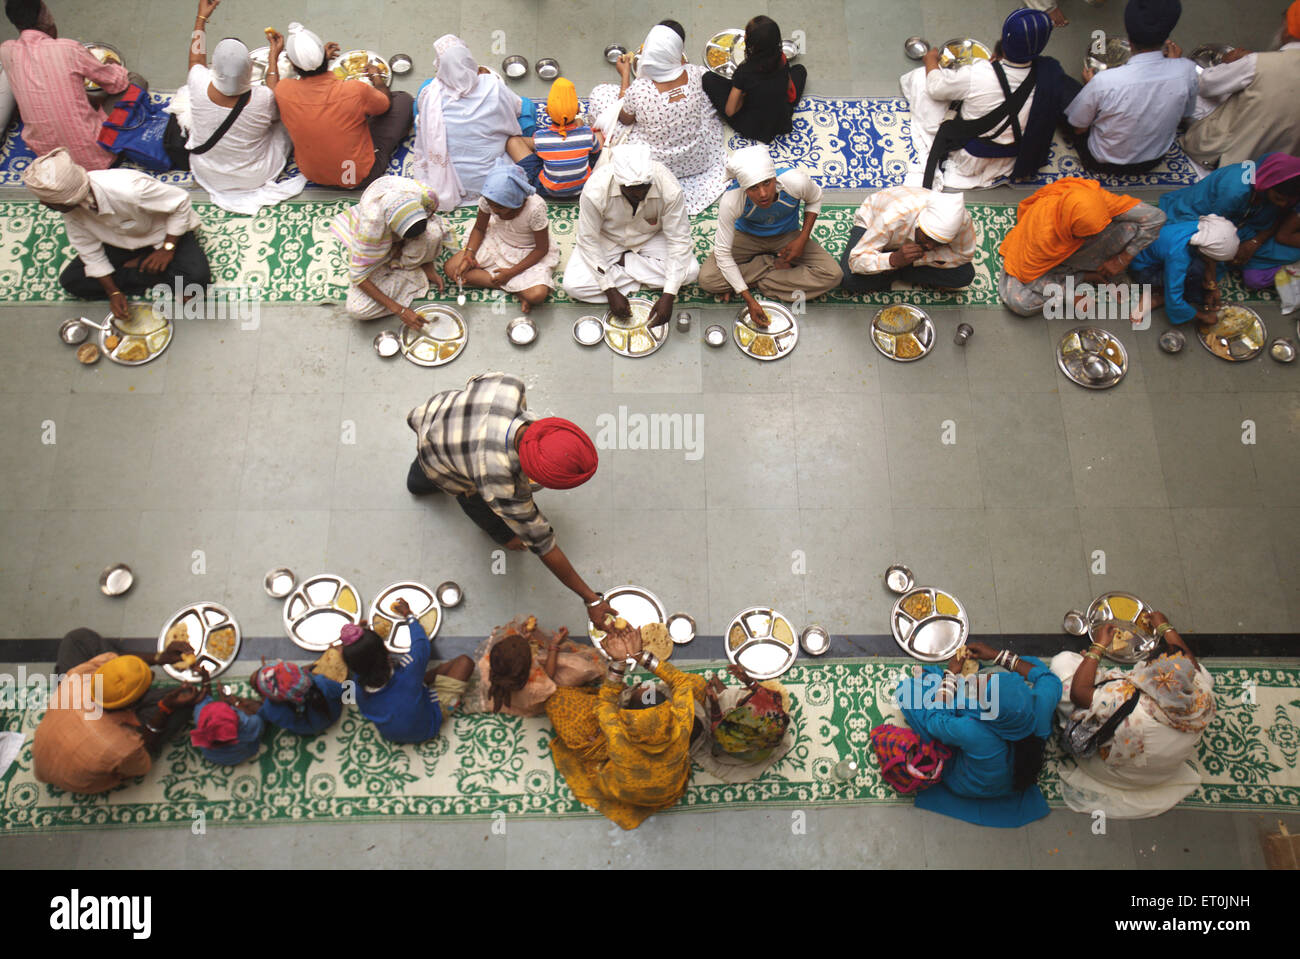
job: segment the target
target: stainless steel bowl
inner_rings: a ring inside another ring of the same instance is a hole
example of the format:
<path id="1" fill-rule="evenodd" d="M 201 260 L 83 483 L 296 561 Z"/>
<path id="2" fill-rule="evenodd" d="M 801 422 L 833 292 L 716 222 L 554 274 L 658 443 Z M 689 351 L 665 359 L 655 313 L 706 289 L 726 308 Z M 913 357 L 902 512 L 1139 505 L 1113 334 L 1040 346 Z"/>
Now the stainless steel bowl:
<path id="1" fill-rule="evenodd" d="M 576 342 L 585 347 L 597 346 L 602 342 L 604 334 L 603 324 L 599 317 L 588 315 L 580 317 L 573 325 L 573 337 Z"/>
<path id="2" fill-rule="evenodd" d="M 782 43 L 782 49 L 787 61 L 792 61 L 798 57 L 799 53 L 797 44 L 790 40 L 784 40 Z"/>
<path id="3" fill-rule="evenodd" d="M 89 327 L 79 319 L 71 319 L 64 322 L 59 329 L 60 338 L 66 345 L 76 345 L 84 342 L 89 333 Z"/>
<path id="4" fill-rule="evenodd" d="M 522 347 L 530 345 L 537 340 L 538 329 L 534 322 L 526 315 L 521 315 L 511 320 L 507 325 L 506 330 L 508 339 L 513 345 Z"/>
<path id="5" fill-rule="evenodd" d="M 392 331 L 385 330 L 378 334 L 373 341 L 373 347 L 378 355 L 385 358 L 390 358 L 398 354 L 401 348 L 400 337 Z"/>
<path id="6" fill-rule="evenodd" d="M 292 592 L 296 583 L 295 574 L 288 568 L 281 567 L 269 570 L 264 577 L 264 589 L 269 596 L 276 599 L 282 599 Z"/>
<path id="7" fill-rule="evenodd" d="M 1088 634 L 1088 625 L 1085 613 L 1079 610 L 1071 610 L 1065 616 L 1063 622 L 1063 630 L 1071 635 L 1082 636 Z"/>
<path id="8" fill-rule="evenodd" d="M 827 630 L 816 624 L 807 626 L 800 634 L 799 640 L 802 650 L 809 655 L 819 656 L 829 651 L 831 638 Z"/>
<path id="9" fill-rule="evenodd" d="M 690 616 L 681 612 L 670 615 L 666 622 L 670 637 L 675 644 L 680 645 L 691 642 L 696 636 L 696 621 Z"/>
<path id="10" fill-rule="evenodd" d="M 1101 54 L 1094 52 L 1091 45 L 1085 55 L 1084 66 L 1096 72 L 1100 72 L 1106 69 L 1120 66 L 1128 62 L 1132 54 L 1131 43 L 1124 37 L 1113 36 L 1106 39 Z"/>
<path id="11" fill-rule="evenodd" d="M 393 73 L 398 74 L 405 74 L 411 71 L 413 64 L 412 58 L 408 54 L 401 53 L 390 56 L 389 60 L 389 65 Z"/>
<path id="12" fill-rule="evenodd" d="M 1175 354 L 1179 352 L 1184 348 L 1186 340 L 1185 336 L 1180 330 L 1168 330 L 1160 336 L 1158 343 L 1159 347 L 1166 353 Z"/>
<path id="13" fill-rule="evenodd" d="M 904 51 L 906 56 L 910 59 L 920 61 L 931 48 L 931 46 L 923 37 L 917 36 L 908 37 L 904 44 Z"/>
<path id="14" fill-rule="evenodd" d="M 546 80 L 553 80 L 560 76 L 561 70 L 558 61 L 552 58 L 542 58 L 537 61 L 535 65 L 535 70 L 539 78 Z"/>
<path id="15" fill-rule="evenodd" d="M 98 345 L 94 343 L 83 343 L 78 347 L 76 355 L 79 362 L 87 366 L 92 365 L 98 362 L 102 356 L 102 352 Z"/>
<path id="16" fill-rule="evenodd" d="M 508 79 L 518 79 L 527 75 L 529 67 L 528 62 L 525 58 L 519 55 L 510 55 L 502 61 L 502 72 Z"/>
<path id="17" fill-rule="evenodd" d="M 132 587 L 134 580 L 133 571 L 125 564 L 120 563 L 109 566 L 103 570 L 99 579 L 99 586 L 102 593 L 107 596 L 116 597 L 124 594 Z"/>
<path id="18" fill-rule="evenodd" d="M 902 564 L 894 564 L 887 568 L 884 575 L 884 581 L 887 587 L 892 591 L 899 594 L 906 593 L 915 586 L 915 578 L 910 568 Z"/>
<path id="19" fill-rule="evenodd" d="M 440 605 L 444 608 L 453 608 L 459 605 L 463 599 L 463 592 L 460 586 L 452 581 L 447 581 L 438 585 L 435 590 L 435 595 Z"/>
<path id="20" fill-rule="evenodd" d="M 705 334 L 705 341 L 710 347 L 719 348 L 725 346 L 727 339 L 727 331 L 723 326 L 714 324 L 708 327 Z"/>
<path id="21" fill-rule="evenodd" d="M 616 63 L 620 57 L 628 52 L 626 47 L 617 43 L 606 46 L 603 54 L 606 61 L 612 64 Z"/>
<path id="22" fill-rule="evenodd" d="M 1282 363 L 1291 363 L 1296 359 L 1297 351 L 1296 345 L 1290 338 L 1278 337 L 1271 342 L 1269 351 L 1272 358 Z"/>

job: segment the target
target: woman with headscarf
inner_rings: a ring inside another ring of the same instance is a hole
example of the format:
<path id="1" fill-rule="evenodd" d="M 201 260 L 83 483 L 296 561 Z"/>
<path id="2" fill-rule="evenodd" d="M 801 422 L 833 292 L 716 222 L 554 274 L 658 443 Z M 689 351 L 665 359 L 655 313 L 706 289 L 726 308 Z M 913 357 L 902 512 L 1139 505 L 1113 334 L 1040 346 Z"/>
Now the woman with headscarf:
<path id="1" fill-rule="evenodd" d="M 917 156 L 927 158 L 921 185 L 962 190 L 987 188 L 1003 178 L 1031 178 L 1048 159 L 1052 139 L 1064 109 L 1078 89 L 1078 83 L 1067 78 L 1057 60 L 1041 55 L 1051 37 L 1052 25 L 1046 12 L 1021 8 L 1006 17 L 992 61 L 981 60 L 953 69 L 939 68 L 940 47 L 929 50 L 923 65 L 900 78 L 902 88 L 912 107 L 912 137 Z M 955 103 L 956 116 L 944 118 Z"/>
<path id="2" fill-rule="evenodd" d="M 293 146 L 288 132 L 280 122 L 273 89 L 267 85 L 251 85 L 252 63 L 247 46 L 235 38 L 225 38 L 214 47 L 212 68 L 207 66 L 206 43 L 187 39 L 189 54 L 188 93 L 191 123 L 186 145 L 194 178 L 217 206 L 232 212 L 254 216 L 263 205 L 272 205 L 301 193 L 307 181 L 301 173 L 278 183 Z M 284 43 L 278 36 L 272 43 L 270 56 L 277 59 Z M 206 18 L 200 18 L 195 30 L 205 36 Z"/>
<path id="3" fill-rule="evenodd" d="M 640 631 L 633 629 L 621 632 L 608 631 L 603 646 L 611 658 L 604 683 L 591 705 L 598 734 L 579 742 L 560 735 L 550 744 L 555 766 L 578 799 L 626 830 L 634 829 L 656 812 L 676 804 L 684 793 L 690 777 L 690 745 L 697 700 L 704 696 L 705 681 L 701 677 L 679 671 L 641 648 Z M 641 687 L 625 700 L 625 674 L 630 657 L 667 684 L 670 693 L 666 699 L 653 687 Z M 584 724 L 566 715 L 565 730 L 571 736 Z M 557 716 L 582 693 L 556 703 Z"/>
<path id="4" fill-rule="evenodd" d="M 1006 307 L 1023 317 L 1041 314 L 1050 294 L 1063 288 L 1067 277 L 1075 275 L 1077 283 L 1105 283 L 1123 273 L 1135 255 L 1155 240 L 1165 221 L 1165 213 L 1132 197 L 1107 192 L 1093 179 L 1063 178 L 1036 191 L 1017 206 L 1017 222 L 1002 241 L 1003 271 L 999 279 L 998 292 Z"/>
<path id="5" fill-rule="evenodd" d="M 1171 221 L 1194 220 L 1213 214 L 1229 219 L 1237 226 L 1240 246 L 1232 262 L 1243 269 L 1247 284 L 1256 288 L 1268 285 L 1279 268 L 1300 260 L 1300 247 L 1282 241 L 1295 239 L 1293 230 L 1282 231 L 1283 225 L 1300 204 L 1300 158 L 1283 153 L 1271 153 L 1252 161 L 1245 161 L 1221 167 L 1194 185 L 1163 194 L 1157 203 Z"/>
<path id="6" fill-rule="evenodd" d="M 1161 643 L 1154 658 L 1127 671 L 1115 667 L 1100 669 L 1100 660 L 1114 640 L 1114 624 L 1105 624 L 1085 655 L 1069 651 L 1056 654 L 1050 666 L 1064 688 L 1058 710 L 1065 725 L 1061 736 L 1074 764 L 1062 763 L 1059 769 L 1062 797 L 1071 809 L 1089 814 L 1101 809 L 1109 818 L 1149 818 L 1167 811 L 1198 788 L 1202 777 L 1194 764 L 1201 738 L 1215 716 L 1214 680 L 1160 611 L 1152 614 L 1153 629 Z"/>
<path id="7" fill-rule="evenodd" d="M 694 763 L 723 782 L 734 783 L 748 782 L 757 778 L 792 748 L 796 737 L 791 719 L 792 699 L 787 689 L 777 681 L 755 682 L 740 665 L 732 664 L 727 669 L 742 685 L 728 687 L 717 676 L 710 680 L 705 692 L 705 702 L 696 702 L 696 725 L 692 736 L 691 755 Z"/>
<path id="8" fill-rule="evenodd" d="M 766 146 L 758 145 L 737 150 L 728 160 L 727 171 L 734 179 L 719 205 L 714 249 L 701 268 L 698 283 L 704 291 L 722 295 L 728 303 L 734 294 L 744 300 L 756 325 L 768 326 L 767 316 L 749 288 L 756 287 L 763 295 L 787 301 L 799 298 L 814 299 L 838 287 L 842 277 L 835 259 L 811 235 L 821 207 L 822 190 L 804 170 L 784 168 L 778 171 Z"/>
<path id="9" fill-rule="evenodd" d="M 1206 215 L 1197 220 L 1166 222 L 1156 240 L 1136 255 L 1129 270 L 1135 282 L 1152 286 L 1151 308 L 1164 305 L 1170 324 L 1182 324 L 1194 320 L 1211 325 L 1217 322 L 1217 314 L 1221 303 L 1218 283 L 1225 273 L 1225 263 L 1236 255 L 1239 244 L 1236 227 L 1228 219 L 1215 215 Z"/>
<path id="10" fill-rule="evenodd" d="M 474 664 L 468 656 L 462 655 L 429 669 L 433 646 L 424 629 L 404 599 L 398 599 L 391 608 L 407 624 L 410 646 L 404 654 L 391 654 L 380 636 L 364 624 L 343 626 L 340 635 L 344 661 L 354 682 L 357 708 L 389 742 L 404 744 L 420 743 L 438 737 L 446 710 L 450 710 L 465 692 Z"/>
<path id="11" fill-rule="evenodd" d="M 664 164 L 679 182 L 686 197 L 687 213 L 695 216 L 720 197 L 728 182 L 723 125 L 702 86 L 705 67 L 684 62 L 684 44 L 680 35 L 669 26 L 657 25 L 649 31 L 638 57 L 637 78 L 631 79 L 631 59 L 621 58 L 617 65 L 623 81 L 620 91 L 618 122 L 627 128 L 625 142 L 649 145 L 653 160 Z M 612 140 L 620 139 L 620 133 L 605 130 Z"/>
<path id="12" fill-rule="evenodd" d="M 432 190 L 445 210 L 477 202 L 487 176 L 509 150 L 511 160 L 522 159 L 528 152 L 520 137 L 522 132 L 519 118 L 525 102 L 498 77 L 479 66 L 462 39 L 448 33 L 435 41 L 436 75 L 422 86 L 417 96 L 413 176 Z"/>
<path id="13" fill-rule="evenodd" d="M 807 69 L 802 65 L 790 65 L 783 50 L 780 28 L 770 17 L 759 15 L 748 21 L 745 30 L 745 58 L 729 79 L 709 71 L 702 76 L 702 85 L 717 113 L 741 136 L 767 143 L 780 136 L 791 132 L 793 113 L 807 83 Z"/>
<path id="14" fill-rule="evenodd" d="M 254 757 L 259 753 L 265 724 L 258 712 L 260 705 L 257 701 L 234 696 L 213 697 L 208 692 L 204 699 L 194 706 L 193 713 L 194 728 L 190 734 L 191 744 L 196 747 L 206 760 L 217 765 L 232 766 Z"/>
<path id="15" fill-rule="evenodd" d="M 546 300 L 555 286 L 554 271 L 559 261 L 559 250 L 550 237 L 546 200 L 539 196 L 521 166 L 504 162 L 494 169 L 483 183 L 477 215 L 464 249 L 452 256 L 444 266 L 448 278 L 469 286 L 500 290 L 517 295 L 525 314 Z"/>
<path id="16" fill-rule="evenodd" d="M 414 179 L 387 175 L 371 183 L 355 206 L 337 215 L 331 222 L 331 231 L 343 243 L 349 283 L 346 307 L 349 316 L 364 321 L 396 314 L 405 325 L 418 330 L 424 320 L 410 307 L 413 302 L 427 295 L 431 280 L 441 292 L 445 286 L 436 268 L 436 258 L 447 233 L 441 220 L 434 212 L 438 205 L 437 195 Z"/>
<path id="17" fill-rule="evenodd" d="M 1014 828 L 1045 817 L 1050 810 L 1036 784 L 1061 690 L 1061 682 L 1040 660 L 997 651 L 983 643 L 971 642 L 944 667 L 927 665 L 921 677 L 907 677 L 899 686 L 897 697 L 904 717 L 923 742 L 937 740 L 953 750 L 939 783 L 917 794 L 917 807 L 980 825 Z M 962 676 L 967 654 L 1002 667 L 1006 672 L 983 672 Z"/>
<path id="18" fill-rule="evenodd" d="M 551 634 L 537 628 L 535 617 L 528 617 L 522 624 L 517 620 L 504 627 L 498 627 L 476 653 L 476 680 L 463 706 L 466 712 L 491 712 L 523 717 L 544 715 L 548 699 L 561 687 L 584 687 L 599 680 L 604 672 L 602 657 L 593 646 L 573 643 L 564 627 Z"/>
<path id="19" fill-rule="evenodd" d="M 263 698 L 258 715 L 267 722 L 301 736 L 315 736 L 336 722 L 342 711 L 342 687 L 340 683 L 314 671 L 283 660 L 278 660 L 264 665 L 253 673 L 250 682 L 253 689 Z"/>

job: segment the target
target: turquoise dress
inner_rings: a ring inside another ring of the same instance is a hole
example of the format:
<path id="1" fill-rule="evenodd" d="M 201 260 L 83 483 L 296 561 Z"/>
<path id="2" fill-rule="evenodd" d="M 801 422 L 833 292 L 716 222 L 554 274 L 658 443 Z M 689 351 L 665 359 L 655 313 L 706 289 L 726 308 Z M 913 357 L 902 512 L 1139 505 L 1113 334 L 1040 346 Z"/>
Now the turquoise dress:
<path id="1" fill-rule="evenodd" d="M 952 749 L 953 757 L 945 765 L 940 783 L 917 794 L 915 806 L 976 824 L 999 827 L 1017 827 L 1047 816 L 1049 808 L 1036 784 L 1018 793 L 1013 787 L 1014 742 L 1032 735 L 1046 740 L 1051 734 L 1053 714 L 1062 692 L 1061 681 L 1037 658 L 1021 657 L 1033 667 L 1027 679 L 1008 672 L 982 673 L 987 679 L 986 707 L 975 703 L 951 706 L 925 701 L 924 694 L 944 671 L 942 665 L 925 666 L 925 674 L 932 678 L 923 686 L 921 678 L 909 677 L 900 685 L 897 695 L 906 720 L 924 742 L 937 740 Z"/>
<path id="2" fill-rule="evenodd" d="M 1154 241 L 1135 256 L 1129 269 L 1135 280 L 1163 289 L 1166 314 L 1171 324 L 1182 324 L 1195 320 L 1197 307 L 1204 304 L 1204 293 L 1200 286 L 1204 276 L 1204 261 L 1194 257 L 1189 243 L 1200 226 L 1198 220 L 1168 221 Z M 1215 262 L 1216 278 L 1222 280 L 1226 272 L 1223 262 Z M 1190 298 L 1186 291 L 1191 288 Z"/>

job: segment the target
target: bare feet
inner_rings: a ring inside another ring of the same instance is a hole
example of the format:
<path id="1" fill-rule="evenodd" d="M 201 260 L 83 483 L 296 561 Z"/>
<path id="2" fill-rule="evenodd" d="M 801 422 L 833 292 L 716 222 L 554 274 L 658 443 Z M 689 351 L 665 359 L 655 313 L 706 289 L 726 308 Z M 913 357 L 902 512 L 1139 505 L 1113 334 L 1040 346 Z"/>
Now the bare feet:
<path id="1" fill-rule="evenodd" d="M 514 536 L 511 540 L 504 544 L 505 548 L 514 551 L 522 551 L 527 548 L 519 536 Z"/>
<path id="2" fill-rule="evenodd" d="M 1069 21 L 1058 7 L 1054 7 L 1047 11 L 1047 12 L 1052 21 L 1054 27 L 1063 27 L 1069 24 Z"/>
<path id="3" fill-rule="evenodd" d="M 521 300 L 521 313 L 526 314 L 530 313 L 533 307 L 531 303 L 527 300 Z"/>

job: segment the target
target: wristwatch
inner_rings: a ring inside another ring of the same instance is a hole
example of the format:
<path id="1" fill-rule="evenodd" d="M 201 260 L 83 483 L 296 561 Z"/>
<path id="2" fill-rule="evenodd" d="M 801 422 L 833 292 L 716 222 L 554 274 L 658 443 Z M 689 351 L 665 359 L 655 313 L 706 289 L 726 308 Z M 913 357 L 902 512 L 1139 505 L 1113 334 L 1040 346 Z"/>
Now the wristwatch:
<path id="1" fill-rule="evenodd" d="M 168 252 L 174 252 L 176 248 L 176 243 L 172 241 L 168 240 L 163 243 L 161 247 L 162 250 Z"/>

